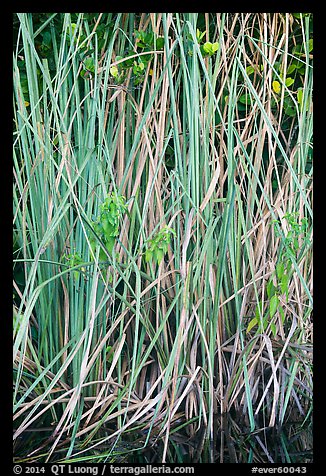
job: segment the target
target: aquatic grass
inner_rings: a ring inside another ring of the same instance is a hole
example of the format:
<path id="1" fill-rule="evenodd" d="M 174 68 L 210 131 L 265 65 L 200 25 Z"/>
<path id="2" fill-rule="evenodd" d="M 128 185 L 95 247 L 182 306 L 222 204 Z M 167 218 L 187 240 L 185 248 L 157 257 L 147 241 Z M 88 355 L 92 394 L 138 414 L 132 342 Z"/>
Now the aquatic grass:
<path id="1" fill-rule="evenodd" d="M 280 429 L 289 422 L 308 422 L 312 411 L 312 140 L 312 110 L 313 70 L 309 16 L 296 20 L 289 14 L 198 14 L 194 13 L 106 14 L 52 14 L 40 25 L 34 13 L 17 14 L 18 28 L 14 59 L 14 316 L 14 436 L 17 462 L 134 461 L 155 446 L 156 458 L 163 462 L 189 458 L 237 462 L 278 460 L 261 434 L 267 427 Z M 276 269 L 281 262 L 288 263 L 287 293 L 281 293 Z M 155 32 L 147 51 L 137 47 L 137 31 Z M 50 36 L 51 56 L 43 55 L 39 45 L 47 30 Z M 299 77 L 290 85 L 284 70 L 295 62 Z M 180 442 L 182 435 L 203 450 L 202 456 Z M 276 309 L 271 312 L 270 280 L 274 280 Z M 209 55 L 203 47 L 204 42 L 218 43 L 217 51 Z M 284 462 L 295 459 L 282 439 Z M 240 450 L 240 443 L 245 433 L 251 436 L 249 448 Z M 302 39 L 302 52 L 293 51 L 293 38 Z M 123 82 L 112 74 L 112 65 L 125 75 Z M 39 435 L 24 446 L 23 442 L 29 431 Z M 115 197 L 110 208 L 104 213 L 106 197 Z M 273 90 L 273 81 L 279 81 L 280 93 Z M 49 427 L 47 437 L 37 430 Z M 114 208 L 120 199 L 126 207 Z"/>

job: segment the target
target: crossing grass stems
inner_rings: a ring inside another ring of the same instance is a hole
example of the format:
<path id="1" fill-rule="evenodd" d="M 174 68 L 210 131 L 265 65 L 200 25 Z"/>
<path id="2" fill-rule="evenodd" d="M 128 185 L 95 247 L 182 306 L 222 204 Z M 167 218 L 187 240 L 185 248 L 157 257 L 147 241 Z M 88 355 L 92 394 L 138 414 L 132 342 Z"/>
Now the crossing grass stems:
<path id="1" fill-rule="evenodd" d="M 57 14 L 61 30 L 58 36 L 53 17 L 37 28 L 33 14 L 21 13 L 17 14 L 18 36 L 14 53 L 14 276 L 14 437 L 17 461 L 34 462 L 132 461 L 134 453 L 161 441 L 160 462 L 173 462 L 176 448 L 172 438 L 181 433 L 194 442 L 199 433 L 216 442 L 216 417 L 230 413 L 250 433 L 269 427 L 281 427 L 294 419 L 307 426 L 312 412 L 312 166 L 312 59 L 309 14 L 205 14 L 187 13 L 97 14 L 93 19 L 84 14 Z M 295 90 L 283 73 L 294 59 L 291 51 L 296 34 L 302 38 L 299 102 Z M 277 292 L 277 305 L 270 314 L 271 300 L 281 285 L 276 279 L 285 255 L 289 261 L 286 290 Z M 36 45 L 45 32 L 53 52 L 53 68 Z M 293 227 L 305 223 L 304 233 L 298 233 L 295 253 L 289 235 Z M 150 55 L 137 56 L 149 50 L 136 44 L 149 31 Z M 229 450 L 223 438 L 216 446 L 221 462 Z M 282 104 L 291 96 L 294 114 L 288 116 Z M 122 62 L 128 48 L 135 56 L 129 68 Z M 240 458 L 257 458 L 252 447 Z M 36 438 L 30 439 L 31 430 L 43 429 Z M 206 56 L 203 44 L 215 45 Z M 118 72 L 124 75 L 122 84 L 115 83 Z M 277 93 L 271 84 L 277 79 L 280 86 Z M 85 57 L 92 72 L 85 74 Z M 140 84 L 133 85 L 135 73 Z"/>

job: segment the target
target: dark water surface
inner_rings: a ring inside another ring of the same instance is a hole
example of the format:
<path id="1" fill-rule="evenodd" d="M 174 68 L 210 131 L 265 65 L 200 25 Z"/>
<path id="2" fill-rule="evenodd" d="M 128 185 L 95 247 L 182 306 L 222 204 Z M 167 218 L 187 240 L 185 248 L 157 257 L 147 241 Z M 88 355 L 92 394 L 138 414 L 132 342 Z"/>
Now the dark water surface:
<path id="1" fill-rule="evenodd" d="M 166 462 L 185 463 L 302 463 L 313 463 L 313 444 L 312 425 L 295 422 L 286 424 L 278 430 L 274 428 L 263 428 L 251 433 L 242 429 L 231 417 L 225 416 L 223 420 L 219 417 L 220 425 L 216 432 L 214 442 L 203 438 L 205 432 L 197 432 L 195 438 L 188 438 L 181 434 L 175 433 L 169 438 L 169 448 L 167 454 Z M 137 462 L 152 463 L 161 462 L 163 451 L 163 442 L 150 449 L 139 451 Z"/>
<path id="2" fill-rule="evenodd" d="M 222 417 L 216 417 L 213 441 L 205 438 L 206 433 L 205 428 L 195 428 L 194 436 L 190 437 L 184 428 L 179 431 L 171 431 L 168 443 L 165 462 L 170 463 L 294 463 L 300 464 L 313 462 L 313 435 L 311 422 L 288 422 L 280 429 L 264 427 L 251 433 L 243 424 L 227 415 Z M 142 434 L 136 442 L 134 436 L 131 441 L 120 439 L 117 443 L 112 442 L 97 446 L 97 448 L 83 453 L 83 457 L 89 457 L 89 462 L 135 463 L 133 464 L 161 463 L 164 452 L 164 438 L 157 439 L 149 437 L 145 448 L 146 435 Z M 35 462 L 44 462 L 49 447 L 49 436 L 52 434 L 44 429 L 26 431 L 14 444 L 14 462 L 21 462 L 33 452 L 35 456 Z M 51 462 L 58 461 L 64 462 L 67 454 L 67 445 L 63 441 L 55 453 Z M 72 454 L 78 453 L 78 443 Z"/>

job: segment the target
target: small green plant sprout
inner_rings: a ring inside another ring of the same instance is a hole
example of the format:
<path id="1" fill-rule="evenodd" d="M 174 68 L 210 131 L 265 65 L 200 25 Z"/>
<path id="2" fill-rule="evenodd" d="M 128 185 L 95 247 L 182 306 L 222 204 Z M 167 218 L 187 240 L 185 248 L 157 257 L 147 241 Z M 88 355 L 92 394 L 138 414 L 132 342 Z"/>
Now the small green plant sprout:
<path id="1" fill-rule="evenodd" d="M 116 79 L 119 75 L 119 71 L 118 67 L 114 65 L 110 67 L 110 73 L 112 77 Z"/>
<path id="2" fill-rule="evenodd" d="M 123 216 L 127 210 L 127 206 L 125 197 L 112 192 L 107 197 L 100 207 L 100 213 L 93 224 L 94 230 L 97 235 L 105 245 L 106 248 L 109 254 L 112 255 L 114 246 L 120 233 L 120 223 Z M 95 251 L 97 243 L 98 245 L 96 238 L 92 235 L 90 242 L 94 253 Z M 108 258 L 106 252 L 102 249 L 100 249 L 100 260 L 104 261 Z"/>
<path id="3" fill-rule="evenodd" d="M 263 318 L 263 320 L 259 319 L 262 314 L 262 302 L 260 301 L 256 308 L 255 315 L 249 322 L 246 332 L 249 333 L 251 329 L 258 325 L 258 331 L 264 332 L 269 322 L 274 336 L 276 335 L 276 327 L 272 320 L 277 311 L 279 312 L 283 325 L 285 320 L 285 314 L 282 305 L 281 297 L 285 298 L 285 302 L 288 302 L 289 285 L 292 268 L 292 262 L 290 255 L 296 256 L 300 250 L 299 238 L 304 237 L 303 245 L 307 240 L 306 236 L 308 224 L 308 220 L 304 217 L 299 223 L 297 211 L 292 213 L 287 213 L 283 216 L 287 222 L 289 230 L 285 238 L 285 247 L 282 249 L 280 258 L 275 268 L 266 285 L 267 299 L 269 303 L 268 311 Z M 273 220 L 276 234 L 279 236 L 279 232 L 277 231 L 276 224 L 280 225 L 279 220 Z"/>
<path id="4" fill-rule="evenodd" d="M 255 72 L 255 68 L 252 66 L 250 65 L 246 67 L 246 72 L 248 76 L 249 76 Z"/>
<path id="5" fill-rule="evenodd" d="M 134 75 L 138 76 L 142 76 L 144 73 L 145 66 L 144 62 L 140 59 L 139 58 L 137 63 L 137 61 L 134 61 L 133 71 Z"/>
<path id="6" fill-rule="evenodd" d="M 303 247 L 308 242 L 307 233 L 308 225 L 308 221 L 305 217 L 299 221 L 298 218 L 298 212 L 293 212 L 291 213 L 287 212 L 284 216 L 288 226 L 288 231 L 284 241 L 285 249 L 283 252 L 284 258 L 289 256 L 289 254 L 296 256 L 300 249 L 300 239 Z M 279 220 L 274 220 L 273 222 L 279 224 Z M 277 228 L 276 232 L 277 236 L 278 234 Z"/>
<path id="7" fill-rule="evenodd" d="M 219 43 L 217 42 L 212 43 L 210 42 L 205 42 L 202 46 L 201 50 L 202 50 L 203 54 L 204 52 L 203 56 L 208 56 L 210 57 L 216 53 L 219 47 Z"/>
<path id="8" fill-rule="evenodd" d="M 84 262 L 79 253 L 72 253 L 64 256 L 64 257 L 67 262 L 69 267 L 71 268 L 80 264 L 80 265 L 84 263 Z M 80 273 L 81 272 L 85 273 L 85 267 L 81 266 L 80 271 L 76 270 L 73 271 L 73 276 L 75 281 L 77 280 Z"/>
<path id="9" fill-rule="evenodd" d="M 152 260 L 152 259 L 159 265 L 161 262 L 165 253 L 167 252 L 169 244 L 170 244 L 172 235 L 177 236 L 174 230 L 166 226 L 157 233 L 153 239 L 148 240 L 148 246 L 145 253 L 145 261 L 148 262 Z"/>
<path id="10" fill-rule="evenodd" d="M 92 57 L 87 57 L 82 61 L 83 67 L 79 75 L 85 79 L 90 79 L 94 76 L 95 72 L 95 65 L 94 61 Z"/>
<path id="11" fill-rule="evenodd" d="M 121 68 L 120 64 L 119 63 L 119 67 L 116 65 L 111 66 L 109 72 L 110 70 L 110 74 L 114 81 L 117 85 L 122 84 L 125 80 L 126 77 L 125 73 Z M 117 57 L 116 59 L 117 61 L 122 58 L 121 57 Z"/>
<path id="12" fill-rule="evenodd" d="M 140 48 L 145 51 L 149 51 L 154 49 L 154 42 L 155 44 L 156 50 L 160 50 L 163 49 L 164 43 L 164 39 L 165 38 L 161 37 L 154 38 L 154 32 L 151 31 L 147 32 L 143 31 L 139 31 L 135 30 L 135 36 L 138 41 L 137 44 L 137 48 Z"/>
<path id="13" fill-rule="evenodd" d="M 215 43 L 208 42 L 202 43 L 206 31 L 202 32 L 197 28 L 196 33 L 196 39 L 200 48 L 201 54 L 205 57 L 210 57 L 214 55 L 217 51 L 219 47 L 219 43 L 217 42 L 213 42 Z M 193 51 L 191 48 L 188 52 L 188 53 L 191 57 L 193 55 Z M 193 39 L 191 35 L 187 37 L 192 41 L 194 40 Z"/>
<path id="14" fill-rule="evenodd" d="M 300 107 L 300 108 L 301 113 L 304 107 L 304 89 L 302 88 L 298 88 L 297 93 L 297 100 Z M 309 105 L 308 101 L 307 101 L 305 110 L 308 111 Z"/>
<path id="15" fill-rule="evenodd" d="M 199 44 L 202 40 L 206 32 L 206 30 L 203 32 L 201 32 L 197 27 L 196 32 L 196 37 Z"/>

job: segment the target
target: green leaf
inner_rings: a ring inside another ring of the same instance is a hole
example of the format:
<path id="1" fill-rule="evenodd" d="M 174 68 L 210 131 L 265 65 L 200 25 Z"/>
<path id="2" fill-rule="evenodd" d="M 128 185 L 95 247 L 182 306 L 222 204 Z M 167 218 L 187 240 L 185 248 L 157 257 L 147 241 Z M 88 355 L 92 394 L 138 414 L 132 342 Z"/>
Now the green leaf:
<path id="1" fill-rule="evenodd" d="M 277 329 L 275 323 L 271 323 L 271 328 L 274 339 L 276 337 Z"/>
<path id="2" fill-rule="evenodd" d="M 108 362 L 108 363 L 112 363 L 113 359 L 113 353 L 112 351 L 113 347 L 109 345 L 106 348 L 106 358 Z"/>
<path id="3" fill-rule="evenodd" d="M 296 115 L 296 111 L 293 104 L 292 99 L 289 97 L 285 97 L 284 100 L 284 111 L 288 116 L 293 117 Z"/>
<path id="4" fill-rule="evenodd" d="M 110 67 L 110 73 L 112 77 L 116 78 L 118 76 L 119 72 L 117 66 L 114 66 Z"/>
<path id="5" fill-rule="evenodd" d="M 284 310 L 283 310 L 282 306 L 279 307 L 279 311 L 281 318 L 283 324 L 284 324 L 285 318 Z"/>
<path id="6" fill-rule="evenodd" d="M 285 114 L 290 117 L 294 117 L 296 114 L 296 112 L 294 108 L 293 107 L 285 106 L 284 109 Z"/>
<path id="7" fill-rule="evenodd" d="M 52 39 L 51 36 L 50 32 L 46 31 L 45 31 L 43 35 L 42 43 L 49 48 L 50 48 Z"/>
<path id="8" fill-rule="evenodd" d="M 287 291 L 288 285 L 288 276 L 285 274 L 284 274 L 281 279 L 280 286 L 281 292 L 283 293 Z"/>
<path id="9" fill-rule="evenodd" d="M 246 330 L 246 333 L 249 333 L 251 329 L 255 327 L 258 323 L 259 322 L 257 318 L 258 317 L 254 317 L 249 323 Z"/>
<path id="10" fill-rule="evenodd" d="M 272 82 L 272 86 L 275 93 L 279 94 L 281 90 L 281 83 L 280 85 L 279 81 L 276 81 L 276 80 Z"/>
<path id="11" fill-rule="evenodd" d="M 93 58 L 87 58 L 84 63 L 85 67 L 88 71 L 93 72 L 95 71 L 95 67 L 94 63 Z"/>
<path id="12" fill-rule="evenodd" d="M 102 247 L 101 248 L 99 254 L 99 260 L 102 261 L 107 261 L 108 257 L 106 253 Z"/>
<path id="13" fill-rule="evenodd" d="M 251 103 L 251 98 L 249 94 L 245 94 L 239 97 L 239 101 L 243 104 L 250 105 Z"/>
<path id="14" fill-rule="evenodd" d="M 197 28 L 196 32 L 196 36 L 199 43 L 201 41 L 206 32 L 206 30 L 203 32 L 202 32 Z"/>
<path id="15" fill-rule="evenodd" d="M 162 37 L 160 37 L 156 39 L 156 49 L 159 50 L 163 49 L 164 45 L 164 38 Z"/>
<path id="16" fill-rule="evenodd" d="M 276 268 L 276 272 L 278 279 L 281 279 L 284 273 L 284 265 L 281 261 L 281 263 L 277 264 Z"/>
<path id="17" fill-rule="evenodd" d="M 294 83 L 294 79 L 290 77 L 287 77 L 285 81 L 285 85 L 288 87 L 292 85 Z"/>
<path id="18" fill-rule="evenodd" d="M 109 253 L 112 254 L 113 249 L 116 241 L 116 238 L 113 236 L 107 236 L 105 241 L 106 247 Z"/>
<path id="19" fill-rule="evenodd" d="M 309 41 L 309 46 L 308 49 L 309 47 L 309 51 L 310 53 L 313 49 L 313 40 L 312 37 Z"/>
<path id="20" fill-rule="evenodd" d="M 89 72 L 84 69 L 82 71 L 81 69 L 80 75 L 81 77 L 86 79 L 89 78 L 90 74 Z"/>
<path id="21" fill-rule="evenodd" d="M 160 264 L 163 258 L 164 254 L 163 250 L 159 248 L 156 248 L 154 251 L 154 255 L 156 260 L 158 264 Z"/>
<path id="22" fill-rule="evenodd" d="M 210 42 L 206 42 L 205 44 L 204 42 L 203 48 L 204 52 L 209 54 L 210 56 L 214 54 L 218 49 L 219 45 L 218 42 L 213 43 L 213 44 Z"/>
<path id="23" fill-rule="evenodd" d="M 254 73 L 255 69 L 253 68 L 255 67 L 249 66 L 246 67 L 246 72 L 248 76 Z"/>
<path id="24" fill-rule="evenodd" d="M 270 301 L 269 309 L 270 317 L 272 318 L 275 314 L 277 310 L 277 308 L 279 304 L 279 299 L 277 295 L 273 295 Z"/>
<path id="25" fill-rule="evenodd" d="M 296 64 L 292 64 L 288 67 L 287 71 L 287 75 L 290 75 L 291 74 L 296 70 L 297 66 Z"/>
<path id="26" fill-rule="evenodd" d="M 270 299 L 275 293 L 276 289 L 273 283 L 273 279 L 271 278 L 268 282 L 267 286 L 266 287 L 268 299 Z"/>
<path id="27" fill-rule="evenodd" d="M 145 261 L 148 262 L 152 260 L 153 253 L 152 252 L 150 249 L 147 249 L 145 252 Z"/>
<path id="28" fill-rule="evenodd" d="M 109 236 L 112 229 L 112 227 L 109 222 L 107 217 L 103 218 L 102 218 L 101 222 L 105 235 Z"/>
<path id="29" fill-rule="evenodd" d="M 303 88 L 298 88 L 297 93 L 297 99 L 299 104 L 302 105 L 303 99 Z"/>
<path id="30" fill-rule="evenodd" d="M 259 322 L 260 319 L 260 315 L 261 315 L 263 311 L 263 307 L 261 299 L 257 304 L 255 312 L 255 316 Z"/>
<path id="31" fill-rule="evenodd" d="M 301 56 L 304 50 L 303 44 L 297 44 L 297 46 L 296 44 L 292 50 L 292 54 L 295 55 Z"/>

